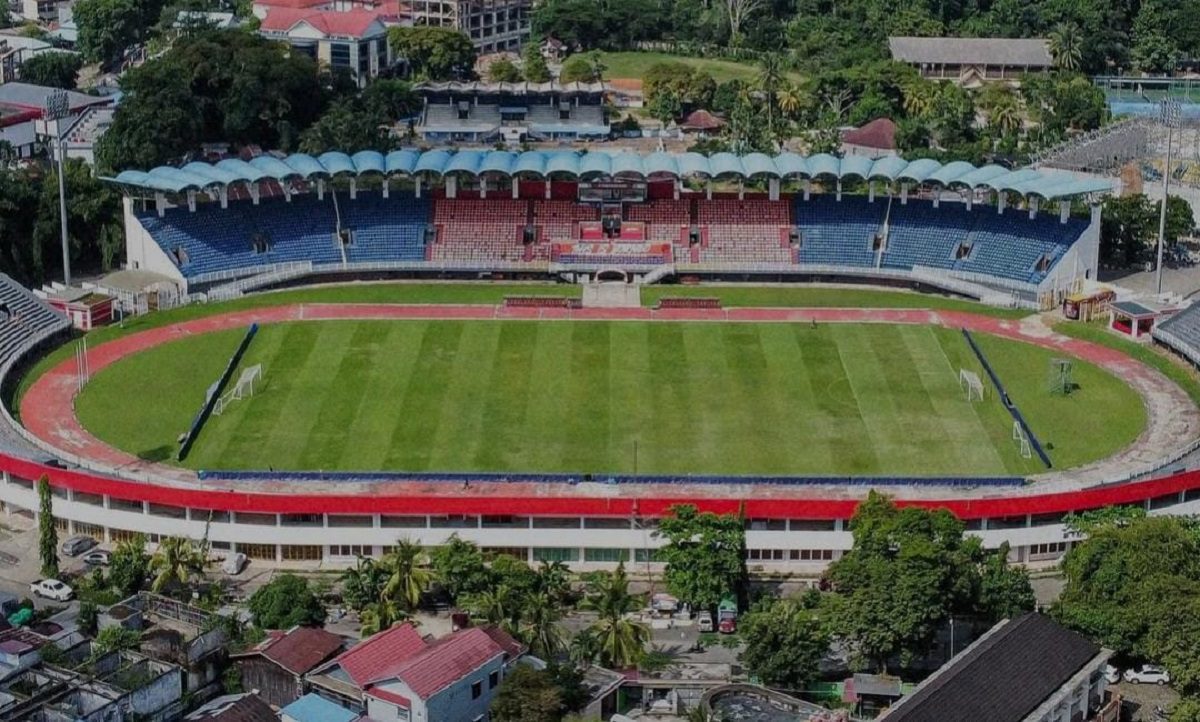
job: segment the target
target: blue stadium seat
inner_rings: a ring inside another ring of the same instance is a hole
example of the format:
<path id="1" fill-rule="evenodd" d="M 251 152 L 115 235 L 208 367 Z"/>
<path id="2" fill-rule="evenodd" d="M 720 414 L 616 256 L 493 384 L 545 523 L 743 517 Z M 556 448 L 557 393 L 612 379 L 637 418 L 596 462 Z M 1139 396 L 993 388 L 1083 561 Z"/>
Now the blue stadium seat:
<path id="1" fill-rule="evenodd" d="M 800 196 L 796 197 L 794 208 L 794 222 L 802 234 L 797 263 L 826 264 L 873 267 L 875 262 L 875 253 L 872 248 L 872 240 L 881 228 L 887 204 L 885 199 L 877 199 L 875 203 L 868 203 L 866 198 L 846 196 L 840 202 L 828 195 L 813 195 L 807 202 Z"/>

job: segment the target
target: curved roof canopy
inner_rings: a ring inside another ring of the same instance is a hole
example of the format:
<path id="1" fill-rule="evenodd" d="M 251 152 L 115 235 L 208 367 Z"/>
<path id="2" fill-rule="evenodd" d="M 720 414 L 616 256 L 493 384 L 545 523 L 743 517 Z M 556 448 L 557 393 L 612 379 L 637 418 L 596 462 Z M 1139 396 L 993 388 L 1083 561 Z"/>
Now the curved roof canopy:
<path id="1" fill-rule="evenodd" d="M 836 157 L 825 153 L 807 157 L 790 152 L 777 155 L 718 153 L 708 157 L 693 152 L 640 154 L 627 151 L 538 150 L 518 153 L 492 150 L 405 149 L 383 155 L 369 150 L 352 155 L 329 151 L 318 158 L 298 153 L 284 157 L 262 156 L 249 161 L 225 160 L 212 164 L 193 162 L 181 168 L 161 166 L 147 172 L 127 170 L 108 180 L 128 187 L 171 193 L 270 179 L 276 180 L 381 173 L 391 175 L 429 174 L 442 177 L 449 173 L 571 177 L 585 179 L 619 176 L 629 178 L 693 177 L 737 179 L 768 178 L 868 179 L 994 190 L 1049 199 L 1112 191 L 1110 181 L 1077 177 L 1067 173 L 1026 168 L 1013 171 L 994 165 L 979 167 L 960 161 L 943 164 L 931 159 L 906 160 L 892 155 L 874 160 L 859 156 Z"/>

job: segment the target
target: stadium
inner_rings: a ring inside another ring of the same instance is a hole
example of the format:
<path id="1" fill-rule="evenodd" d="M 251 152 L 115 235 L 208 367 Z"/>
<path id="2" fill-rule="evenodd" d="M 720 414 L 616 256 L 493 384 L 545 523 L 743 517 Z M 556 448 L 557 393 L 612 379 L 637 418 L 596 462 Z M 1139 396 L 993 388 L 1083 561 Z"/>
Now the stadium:
<path id="1" fill-rule="evenodd" d="M 57 521 L 70 532 L 118 540 L 133 534 L 207 536 L 215 549 L 270 563 L 347 564 L 408 538 L 432 547 L 455 533 L 491 552 L 603 569 L 625 560 L 655 570 L 655 521 L 680 503 L 745 517 L 751 570 L 813 576 L 850 546 L 849 518 L 869 489 L 884 490 L 903 504 L 949 508 L 992 548 L 1008 542 L 1014 562 L 1055 563 L 1074 540 L 1062 522 L 1068 514 L 1122 503 L 1173 514 L 1200 512 L 1200 474 L 1176 471 L 1200 440 L 1200 411 L 1188 393 L 1162 372 L 1108 346 L 1058 334 L 1033 312 L 1055 308 L 1097 275 L 1102 181 L 1051 171 L 861 156 L 439 150 L 270 156 L 123 172 L 110 179 L 124 194 L 128 267 L 166 280 L 154 292 L 121 299 L 130 309 L 159 309 L 72 341 L 67 319 L 8 278 L 1 286 L 0 367 L 10 403 L 0 437 L 1 500 L 9 512 L 38 508 L 35 479 L 50 478 Z M 1200 314 L 1188 310 L 1155 328 L 1155 339 L 1188 359 L 1200 359 Z"/>

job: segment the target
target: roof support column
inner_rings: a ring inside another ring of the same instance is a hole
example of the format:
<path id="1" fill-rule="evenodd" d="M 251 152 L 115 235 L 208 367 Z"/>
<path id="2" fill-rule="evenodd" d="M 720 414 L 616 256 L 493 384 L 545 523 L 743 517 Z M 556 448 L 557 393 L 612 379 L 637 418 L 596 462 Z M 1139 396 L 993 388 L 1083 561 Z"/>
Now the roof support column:
<path id="1" fill-rule="evenodd" d="M 514 176 L 511 180 L 511 196 L 513 200 L 519 199 L 519 179 Z"/>
<path id="2" fill-rule="evenodd" d="M 285 202 L 289 203 L 292 201 L 293 191 L 292 187 L 289 182 L 285 181 L 281 183 L 281 185 L 285 198 Z"/>
<path id="3" fill-rule="evenodd" d="M 907 205 L 908 195 L 908 191 L 909 187 L 907 182 L 901 182 L 901 205 Z"/>
<path id="4" fill-rule="evenodd" d="M 842 183 L 841 178 L 838 178 L 836 182 L 836 188 L 835 197 L 836 201 L 840 202 L 842 198 Z"/>
<path id="5" fill-rule="evenodd" d="M 940 191 L 934 195 L 933 202 L 933 208 L 938 209 L 940 206 Z"/>
<path id="6" fill-rule="evenodd" d="M 805 178 L 803 182 L 803 201 L 809 201 L 810 199 L 812 182 L 811 184 L 811 179 Z"/>
<path id="7" fill-rule="evenodd" d="M 966 208 L 969 213 L 973 207 L 974 193 L 973 189 L 968 189 L 966 196 Z"/>
<path id="8" fill-rule="evenodd" d="M 157 214 L 159 217 L 163 217 L 165 213 L 166 198 L 164 194 L 160 192 L 155 192 L 155 205 Z"/>
<path id="9" fill-rule="evenodd" d="M 196 195 L 195 191 L 190 189 L 186 191 L 187 204 L 189 212 L 194 213 L 196 209 Z"/>
<path id="10" fill-rule="evenodd" d="M 547 177 L 544 182 L 544 196 L 546 200 L 551 200 L 551 181 L 549 177 Z"/>
<path id="11" fill-rule="evenodd" d="M 221 186 L 218 190 L 220 206 L 223 210 L 228 208 L 228 186 Z"/>
<path id="12" fill-rule="evenodd" d="M 357 186 L 355 178 L 351 178 L 349 184 L 350 200 L 356 200 L 357 194 Z"/>
<path id="13" fill-rule="evenodd" d="M 420 198 L 422 185 L 420 176 L 414 176 L 414 193 L 416 198 Z"/>
<path id="14" fill-rule="evenodd" d="M 382 197 L 387 200 L 390 196 L 390 177 L 385 175 L 382 180 Z"/>
<path id="15" fill-rule="evenodd" d="M 744 200 L 744 180 L 739 179 L 738 186 L 738 201 Z"/>
<path id="16" fill-rule="evenodd" d="M 480 195 L 481 199 L 487 199 L 488 183 L 486 176 L 482 176 L 479 178 L 480 190 Z"/>
<path id="17" fill-rule="evenodd" d="M 1036 218 L 1038 213 L 1039 205 L 1039 199 L 1035 196 L 1031 196 L 1029 199 L 1029 217 L 1031 220 Z"/>
<path id="18" fill-rule="evenodd" d="M 673 183 L 673 199 L 677 201 L 680 199 L 681 191 L 681 186 L 682 184 L 680 179 L 676 178 Z"/>
<path id="19" fill-rule="evenodd" d="M 1059 217 L 1060 223 L 1065 224 L 1069 220 L 1070 206 L 1070 201 L 1064 198 L 1059 201 Z"/>
<path id="20" fill-rule="evenodd" d="M 261 187 L 259 183 L 251 184 L 249 189 L 253 205 L 257 206 L 259 204 L 261 192 Z"/>
<path id="21" fill-rule="evenodd" d="M 317 183 L 317 192 L 319 201 L 323 201 L 324 197 L 325 189 L 325 184 L 324 179 L 318 178 Z"/>
<path id="22" fill-rule="evenodd" d="M 997 191 L 997 214 L 1003 214 L 1006 204 L 1006 195 L 1004 191 Z"/>
<path id="23" fill-rule="evenodd" d="M 712 201 L 712 189 L 713 187 L 711 179 L 706 181 L 706 200 Z"/>
<path id="24" fill-rule="evenodd" d="M 780 196 L 780 180 L 777 178 L 770 178 L 768 182 L 768 192 L 769 200 L 774 201 L 778 201 Z"/>
<path id="25" fill-rule="evenodd" d="M 453 175 L 445 177 L 445 183 L 446 197 L 450 199 L 455 199 L 457 196 L 457 178 Z"/>
<path id="26" fill-rule="evenodd" d="M 874 203 L 875 197 L 875 186 L 873 180 L 868 181 L 868 203 Z"/>

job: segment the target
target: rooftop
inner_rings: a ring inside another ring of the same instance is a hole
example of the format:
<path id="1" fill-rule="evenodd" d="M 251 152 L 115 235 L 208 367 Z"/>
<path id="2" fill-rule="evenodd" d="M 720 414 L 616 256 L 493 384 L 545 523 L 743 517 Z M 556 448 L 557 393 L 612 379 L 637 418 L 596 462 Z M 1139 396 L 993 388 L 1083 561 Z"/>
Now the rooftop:
<path id="1" fill-rule="evenodd" d="M 375 36 L 385 31 L 378 12 L 359 9 L 344 12 L 286 7 L 270 7 L 261 21 L 260 31 L 276 33 L 286 33 L 301 24 L 306 24 L 326 36 L 358 38 Z"/>
<path id="2" fill-rule="evenodd" d="M 316 694 L 310 693 L 298 699 L 285 707 L 281 711 L 281 717 L 291 718 L 297 722 L 352 722 L 358 719 L 359 715 Z"/>
<path id="3" fill-rule="evenodd" d="M 944 37 L 889 37 L 889 45 L 893 58 L 906 63 L 940 65 L 944 64 L 1049 67 L 1053 62 L 1046 39 L 966 38 Z"/>
<path id="4" fill-rule="evenodd" d="M 0 104 L 23 109 L 40 111 L 45 108 L 47 98 L 57 90 L 49 87 L 17 82 L 11 82 L 0 85 Z M 71 111 L 76 111 L 91 105 L 104 104 L 111 102 L 112 98 L 87 95 L 70 91 L 66 91 Z"/>
<path id="5" fill-rule="evenodd" d="M 1103 650 L 1082 636 L 1063 627 L 1044 615 L 1030 613 L 1017 618 L 1003 621 L 918 686 L 911 695 L 902 698 L 881 718 L 889 722 L 928 722 L 934 720 L 964 719 L 974 722 L 1019 722 L 1059 689 Z"/>
<path id="6" fill-rule="evenodd" d="M 396 676 L 394 672 L 408 660 L 426 648 L 428 644 L 410 623 L 390 628 L 371 637 L 340 655 L 330 664 L 328 668 L 340 667 L 355 685 L 361 689 L 374 682 Z"/>
<path id="7" fill-rule="evenodd" d="M 318 628 L 297 627 L 285 632 L 277 632 L 249 651 L 236 656 L 241 658 L 257 655 L 265 657 L 296 676 L 305 674 L 327 659 L 342 647 L 343 641 L 339 636 Z"/>
<path id="8" fill-rule="evenodd" d="M 842 139 L 845 143 L 863 147 L 884 150 L 896 150 L 895 136 L 897 127 L 893 121 L 887 118 L 878 118 L 858 128 L 845 132 Z"/>
<path id="9" fill-rule="evenodd" d="M 267 703 L 253 693 L 245 693 L 223 696 L 212 700 L 185 717 L 185 722 L 277 722 L 278 718 Z"/>

